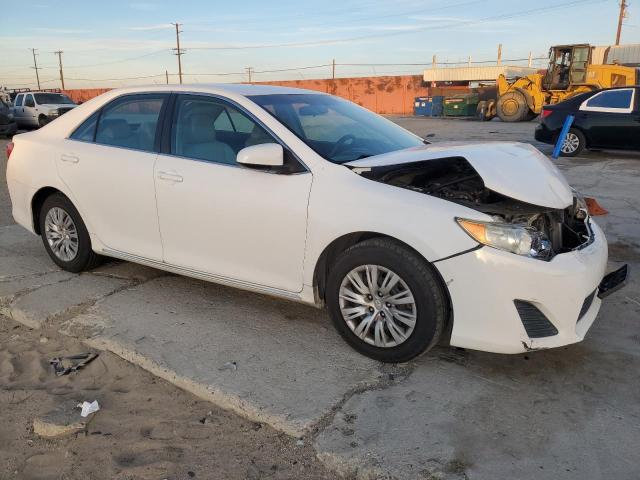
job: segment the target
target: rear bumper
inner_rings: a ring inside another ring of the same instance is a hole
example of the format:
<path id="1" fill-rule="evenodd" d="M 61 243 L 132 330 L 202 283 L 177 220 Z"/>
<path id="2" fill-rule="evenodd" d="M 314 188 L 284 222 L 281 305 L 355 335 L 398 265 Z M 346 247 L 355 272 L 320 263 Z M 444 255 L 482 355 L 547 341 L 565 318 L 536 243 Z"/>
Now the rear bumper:
<path id="1" fill-rule="evenodd" d="M 547 262 L 520 256 L 488 247 L 435 263 L 448 287 L 453 309 L 453 324 L 450 343 L 455 346 L 498 353 L 520 353 L 531 350 L 563 346 L 581 341 L 594 321 L 601 304 L 600 295 L 595 295 L 603 279 L 608 255 L 606 240 L 601 229 L 592 222 L 595 238 L 591 244 L 582 249 L 559 255 Z M 534 307 L 552 324 L 550 331 L 557 332 L 547 336 L 529 335 L 517 306 L 521 306 L 523 302 Z"/>
<path id="2" fill-rule="evenodd" d="M 551 144 L 555 143 L 555 139 L 557 135 L 557 132 L 550 130 L 545 124 L 540 124 L 536 127 L 534 136 L 537 141 L 545 143 Z"/>

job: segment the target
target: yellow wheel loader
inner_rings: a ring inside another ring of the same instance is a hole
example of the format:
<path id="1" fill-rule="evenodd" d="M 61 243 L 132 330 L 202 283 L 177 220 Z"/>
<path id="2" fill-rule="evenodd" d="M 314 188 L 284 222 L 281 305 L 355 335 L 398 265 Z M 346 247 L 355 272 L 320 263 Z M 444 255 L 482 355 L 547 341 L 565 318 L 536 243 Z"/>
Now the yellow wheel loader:
<path id="1" fill-rule="evenodd" d="M 534 74 L 518 78 L 511 83 L 501 74 L 497 80 L 497 100 L 494 111 L 504 122 L 514 122 L 530 120 L 540 114 L 544 105 L 558 103 L 572 96 L 597 89 L 619 86 L 637 85 L 638 77 L 637 68 L 611 64 L 593 64 L 592 59 L 594 47 L 587 44 L 552 46 L 549 55 L 549 64 L 546 74 Z"/>

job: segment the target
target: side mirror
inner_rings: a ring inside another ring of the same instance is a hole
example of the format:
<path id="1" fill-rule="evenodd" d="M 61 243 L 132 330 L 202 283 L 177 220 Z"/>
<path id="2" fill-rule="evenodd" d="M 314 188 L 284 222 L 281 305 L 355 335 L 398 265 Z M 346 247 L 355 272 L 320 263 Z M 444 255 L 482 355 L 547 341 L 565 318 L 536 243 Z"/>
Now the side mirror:
<path id="1" fill-rule="evenodd" d="M 274 143 L 265 143 L 246 147 L 238 152 L 236 160 L 238 164 L 253 166 L 284 166 L 284 153 L 283 148 L 280 144 Z"/>

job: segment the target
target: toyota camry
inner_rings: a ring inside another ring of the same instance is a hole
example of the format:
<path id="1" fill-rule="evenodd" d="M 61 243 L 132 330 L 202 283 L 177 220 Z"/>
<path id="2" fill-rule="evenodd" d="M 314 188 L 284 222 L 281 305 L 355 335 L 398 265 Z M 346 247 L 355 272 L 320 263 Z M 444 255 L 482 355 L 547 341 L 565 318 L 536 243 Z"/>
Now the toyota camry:
<path id="1" fill-rule="evenodd" d="M 327 308 L 337 331 L 359 352 L 385 362 L 405 362 L 440 343 L 492 352 L 515 353 L 581 342 L 596 317 L 602 298 L 620 286 L 626 277 L 626 267 L 605 276 L 608 244 L 602 231 L 590 216 L 584 201 L 546 157 L 528 144 L 498 142 L 431 144 L 378 115 L 345 100 L 318 92 L 268 86 L 240 85 L 169 85 L 113 90 L 79 106 L 39 130 L 15 136 L 8 149 L 7 179 L 16 222 L 40 237 L 53 262 L 66 271 L 78 272 L 95 267 L 102 257 L 114 257 L 197 278 Z"/>

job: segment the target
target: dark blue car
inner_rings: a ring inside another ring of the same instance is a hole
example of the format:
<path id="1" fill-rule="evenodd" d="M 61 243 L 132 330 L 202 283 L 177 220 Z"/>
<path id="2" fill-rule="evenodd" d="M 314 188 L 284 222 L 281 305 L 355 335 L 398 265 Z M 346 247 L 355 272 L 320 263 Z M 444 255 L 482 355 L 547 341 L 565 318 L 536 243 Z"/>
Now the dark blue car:
<path id="1" fill-rule="evenodd" d="M 640 86 L 598 90 L 578 95 L 558 104 L 545 106 L 540 116 L 540 125 L 536 128 L 535 135 L 536 140 L 546 143 L 555 144 L 567 115 L 574 115 L 575 119 L 560 152 L 565 156 L 575 156 L 585 149 L 607 149 L 640 150 Z"/>

